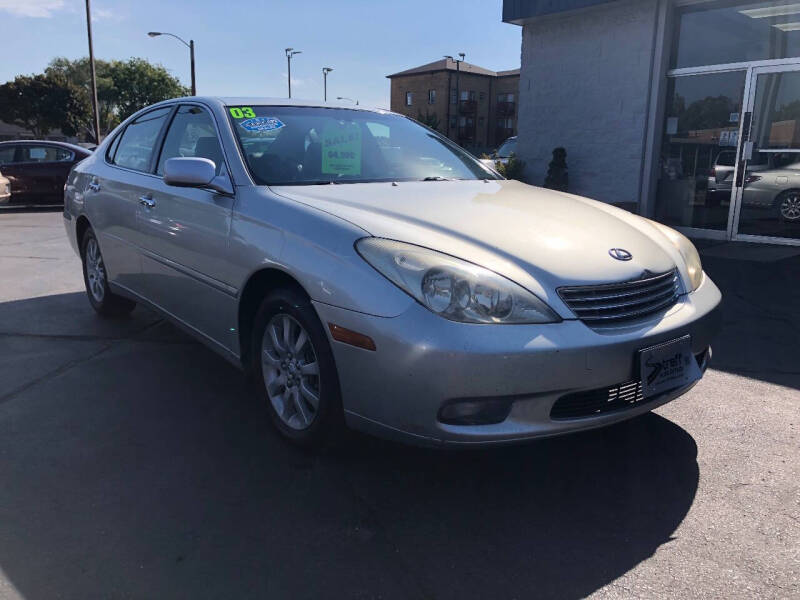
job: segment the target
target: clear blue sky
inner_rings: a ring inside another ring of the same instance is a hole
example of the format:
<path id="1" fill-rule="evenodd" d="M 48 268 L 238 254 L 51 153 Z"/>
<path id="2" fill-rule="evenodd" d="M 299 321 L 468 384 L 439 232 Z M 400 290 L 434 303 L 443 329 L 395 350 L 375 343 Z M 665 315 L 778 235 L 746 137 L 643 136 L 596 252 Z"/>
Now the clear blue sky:
<path id="1" fill-rule="evenodd" d="M 138 56 L 162 64 L 188 86 L 189 82 L 188 50 L 173 38 L 147 38 L 147 30 L 169 31 L 196 42 L 198 94 L 286 96 L 286 61 L 283 49 L 290 46 L 303 51 L 292 62 L 293 96 L 299 98 L 322 98 L 322 66 L 335 68 L 328 78 L 328 98 L 347 96 L 360 99 L 362 104 L 389 107 L 389 83 L 385 75 L 439 59 L 443 54 L 467 53 L 467 61 L 494 70 L 519 68 L 521 28 L 501 22 L 502 0 L 272 0 L 93 0 L 95 57 L 114 60 Z M 3 59 L 0 63 L 0 83 L 20 74 L 40 73 L 53 56 L 79 57 L 88 54 L 85 26 L 84 0 L 0 0 L 0 21 L 3 33 Z"/>

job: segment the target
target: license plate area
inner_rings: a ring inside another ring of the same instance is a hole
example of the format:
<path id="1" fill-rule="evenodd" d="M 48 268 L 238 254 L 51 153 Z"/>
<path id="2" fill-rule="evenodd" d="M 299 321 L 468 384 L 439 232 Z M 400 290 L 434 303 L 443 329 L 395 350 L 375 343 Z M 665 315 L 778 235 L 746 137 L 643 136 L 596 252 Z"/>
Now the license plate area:
<path id="1" fill-rule="evenodd" d="M 687 335 L 680 338 L 640 350 L 638 354 L 638 361 L 643 397 L 647 398 L 655 396 L 676 388 L 683 387 L 700 379 L 702 374 L 691 349 L 691 337 Z"/>

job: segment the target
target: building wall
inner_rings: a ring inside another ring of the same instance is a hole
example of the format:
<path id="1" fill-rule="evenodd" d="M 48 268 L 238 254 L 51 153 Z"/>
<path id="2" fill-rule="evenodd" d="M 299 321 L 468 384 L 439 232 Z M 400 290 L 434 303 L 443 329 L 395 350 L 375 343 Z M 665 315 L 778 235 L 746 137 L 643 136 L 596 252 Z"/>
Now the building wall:
<path id="1" fill-rule="evenodd" d="M 518 154 L 526 163 L 526 178 L 536 186 L 543 183 L 554 147 L 566 147 L 571 192 L 613 203 L 639 203 L 645 147 L 645 137 L 657 19 L 658 0 L 623 0 L 583 11 L 535 20 L 523 25 L 520 93 Z"/>
<path id="2" fill-rule="evenodd" d="M 496 97 L 499 92 L 513 93 L 517 100 L 519 93 L 519 76 L 514 75 L 499 77 L 460 72 L 459 81 L 459 92 L 475 92 L 474 112 L 467 110 L 467 104 L 460 110 L 460 104 L 450 104 L 450 94 L 448 90 L 448 82 L 453 93 L 457 92 L 456 72 L 443 70 L 429 73 L 395 76 L 391 79 L 390 110 L 418 119 L 420 112 L 424 115 L 428 112 L 437 116 L 440 121 L 439 131 L 468 148 L 484 151 L 497 147 L 507 136 L 497 140 L 497 131 Z M 459 136 L 459 126 L 463 130 L 468 118 L 473 118 L 470 140 Z M 428 104 L 428 92 L 431 88 L 436 90 L 436 99 L 434 104 Z M 405 105 L 407 91 L 413 93 L 413 103 L 410 107 Z M 518 102 L 515 101 L 514 130 L 511 134 L 516 133 Z M 448 126 L 448 116 L 455 119 L 455 125 Z M 466 119 L 461 127 L 460 117 Z"/>
<path id="3" fill-rule="evenodd" d="M 420 112 L 424 115 L 428 112 L 437 116 L 440 121 L 439 131 L 443 133 L 446 131 L 448 103 L 448 73 L 443 71 L 411 75 L 393 78 L 391 82 L 390 107 L 392 111 L 417 119 Z M 428 92 L 431 88 L 436 90 L 436 98 L 433 104 L 428 104 Z M 406 95 L 409 91 L 413 93 L 413 103 L 410 107 L 405 105 Z"/>

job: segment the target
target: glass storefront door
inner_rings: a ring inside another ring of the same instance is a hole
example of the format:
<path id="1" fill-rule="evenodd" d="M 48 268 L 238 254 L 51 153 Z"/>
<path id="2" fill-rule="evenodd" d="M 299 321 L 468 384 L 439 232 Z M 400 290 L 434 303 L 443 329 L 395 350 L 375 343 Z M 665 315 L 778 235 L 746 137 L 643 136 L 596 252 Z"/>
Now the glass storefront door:
<path id="1" fill-rule="evenodd" d="M 752 68 L 747 101 L 747 111 L 742 134 L 739 168 L 736 176 L 734 193 L 735 213 L 733 225 L 735 239 L 770 238 L 781 238 L 800 241 L 800 65 L 790 66 Z"/>
<path id="2" fill-rule="evenodd" d="M 747 70 L 676 77 L 669 79 L 665 127 L 659 165 L 655 218 L 659 221 L 674 226 L 727 232 L 728 227 L 739 134 Z"/>

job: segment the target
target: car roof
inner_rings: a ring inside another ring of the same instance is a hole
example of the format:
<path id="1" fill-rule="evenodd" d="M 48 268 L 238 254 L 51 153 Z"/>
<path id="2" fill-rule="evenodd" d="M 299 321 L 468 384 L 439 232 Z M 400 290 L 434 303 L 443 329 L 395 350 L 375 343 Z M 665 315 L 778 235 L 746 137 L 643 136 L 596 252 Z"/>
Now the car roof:
<path id="1" fill-rule="evenodd" d="M 317 100 L 262 97 L 209 96 L 194 96 L 170 99 L 152 106 L 157 106 L 161 104 L 196 101 L 216 105 L 220 107 L 231 106 L 291 106 L 325 108 L 338 108 L 367 111 L 371 112 L 390 113 L 390 110 L 381 108 L 358 105 L 336 101 L 330 101 L 326 102 Z"/>
<path id="2" fill-rule="evenodd" d="M 51 140 L 42 140 L 23 139 L 19 140 L 14 140 L 0 141 L 0 147 L 10 145 L 47 145 L 60 147 L 74 151 L 78 151 L 87 154 L 91 154 L 91 150 L 82 147 L 71 143 Z"/>

